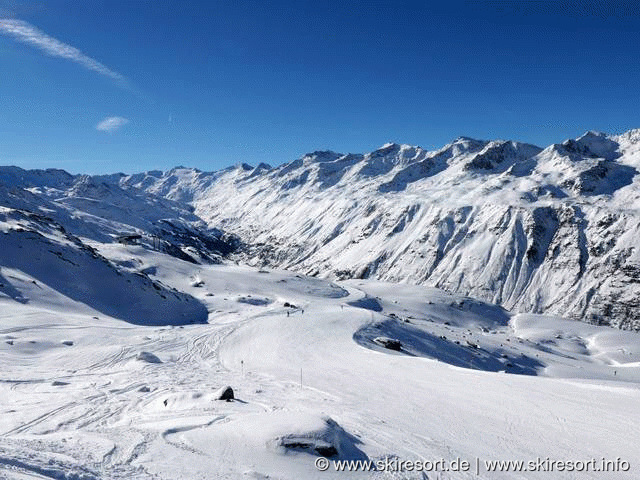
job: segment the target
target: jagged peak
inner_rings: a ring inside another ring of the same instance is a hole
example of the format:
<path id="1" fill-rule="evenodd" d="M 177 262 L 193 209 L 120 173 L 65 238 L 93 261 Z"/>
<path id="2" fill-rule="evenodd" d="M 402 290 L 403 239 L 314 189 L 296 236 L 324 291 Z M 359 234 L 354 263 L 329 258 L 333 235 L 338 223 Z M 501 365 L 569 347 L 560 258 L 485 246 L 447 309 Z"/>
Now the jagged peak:
<path id="1" fill-rule="evenodd" d="M 578 141 L 585 139 L 600 138 L 610 137 L 609 136 L 609 135 L 605 133 L 599 131 L 593 130 L 589 130 L 584 133 L 584 134 L 577 138 Z"/>
<path id="2" fill-rule="evenodd" d="M 86 174 L 79 174 L 74 180 L 73 185 L 66 193 L 67 196 L 90 196 L 111 194 L 113 189 L 120 190 L 120 187 L 113 183 L 108 182 L 108 179 L 98 176 L 93 176 Z"/>
<path id="3" fill-rule="evenodd" d="M 143 173 L 133 174 L 129 175 L 122 172 L 116 172 L 118 173 L 99 175 L 94 175 L 93 178 L 96 181 L 102 182 L 110 184 L 119 184 L 123 181 L 127 181 L 130 179 L 143 178 L 149 175 L 147 172 Z M 153 178 L 160 178 L 164 172 L 159 171 L 158 177 Z"/>
<path id="4" fill-rule="evenodd" d="M 261 162 L 255 167 L 251 167 L 251 171 L 250 171 L 249 175 L 245 176 L 237 181 L 243 180 L 241 181 L 250 180 L 257 176 L 259 176 L 266 172 L 270 172 L 273 168 L 268 164 Z"/>
<path id="5" fill-rule="evenodd" d="M 483 143 L 487 141 L 483 140 L 482 140 L 471 137 L 465 136 L 458 136 L 449 144 L 462 143 Z"/>
<path id="6" fill-rule="evenodd" d="M 462 155 L 479 151 L 485 147 L 489 142 L 487 141 L 474 139 L 469 137 L 459 137 L 439 149 L 431 152 L 427 155 L 432 158 L 443 158 L 447 160 Z"/>
<path id="7" fill-rule="evenodd" d="M 335 152 L 331 150 L 320 150 L 312 152 L 303 155 L 301 158 L 304 162 L 311 163 L 311 162 L 316 163 L 329 162 L 334 161 L 343 156 L 343 154 Z"/>
<path id="8" fill-rule="evenodd" d="M 419 147 L 394 143 L 386 143 L 381 147 L 367 154 L 362 157 L 362 166 L 358 171 L 358 175 L 366 177 L 371 177 L 386 174 L 398 165 L 404 166 L 417 160 L 426 153 Z"/>
<path id="9" fill-rule="evenodd" d="M 181 166 L 176 166 L 167 171 L 166 174 L 168 176 L 173 174 L 182 173 L 201 173 L 201 170 L 198 169 L 194 167 L 187 167 L 180 165 Z"/>
<path id="10" fill-rule="evenodd" d="M 635 159 L 631 162 L 638 166 L 638 153 L 640 150 L 640 128 L 636 129 L 632 129 L 620 134 L 613 137 L 619 144 L 619 149 L 621 153 L 631 153 L 634 158 Z"/>
<path id="11" fill-rule="evenodd" d="M 560 144 L 554 144 L 544 149 L 568 157 L 574 161 L 579 161 L 585 158 L 602 158 L 606 160 L 614 160 L 620 156 L 619 150 L 620 146 L 618 142 L 615 138 L 603 133 L 595 131 L 587 131 L 581 136 L 575 139 L 568 139 Z"/>
<path id="12" fill-rule="evenodd" d="M 488 142 L 486 146 L 501 145 L 510 145 L 515 148 L 526 147 L 532 147 L 537 149 L 542 150 L 542 148 L 536 145 L 530 143 L 513 140 L 496 139 Z"/>
<path id="13" fill-rule="evenodd" d="M 497 151 L 506 152 L 528 157 L 533 156 L 543 151 L 543 148 L 533 144 L 511 140 L 494 140 L 487 143 L 480 153 L 491 151 Z"/>
<path id="14" fill-rule="evenodd" d="M 370 154 L 371 157 L 377 157 L 386 156 L 390 154 L 395 153 L 401 150 L 401 145 L 393 142 L 388 142 L 372 152 Z"/>
<path id="15" fill-rule="evenodd" d="M 534 145 L 512 141 L 498 140 L 489 142 L 465 164 L 464 170 L 497 171 L 503 171 L 515 163 L 531 158 L 540 153 L 542 149 Z"/>
<path id="16" fill-rule="evenodd" d="M 631 129 L 622 133 L 616 136 L 620 139 L 625 139 L 633 143 L 637 143 L 640 142 L 640 128 L 635 128 L 637 129 Z"/>
<path id="17" fill-rule="evenodd" d="M 370 153 L 363 156 L 371 159 L 384 158 L 385 160 L 389 159 L 396 162 L 405 163 L 408 161 L 414 160 L 422 154 L 427 152 L 421 147 L 407 144 L 387 143 Z"/>
<path id="18" fill-rule="evenodd" d="M 490 142 L 486 140 L 481 140 L 469 137 L 464 136 L 460 136 L 455 139 L 442 147 L 440 150 L 441 151 L 448 149 L 454 149 L 456 148 L 462 151 L 467 151 L 476 150 L 482 148 Z"/>
<path id="19" fill-rule="evenodd" d="M 360 153 L 349 153 L 342 156 L 340 160 L 351 161 L 359 161 L 363 159 L 365 155 Z"/>

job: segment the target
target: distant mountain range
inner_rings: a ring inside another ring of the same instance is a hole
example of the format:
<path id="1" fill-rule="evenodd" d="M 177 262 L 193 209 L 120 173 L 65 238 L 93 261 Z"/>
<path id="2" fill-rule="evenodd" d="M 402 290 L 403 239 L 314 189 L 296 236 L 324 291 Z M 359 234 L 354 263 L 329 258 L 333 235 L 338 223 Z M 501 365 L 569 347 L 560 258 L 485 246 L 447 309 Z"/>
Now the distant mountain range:
<path id="1" fill-rule="evenodd" d="M 131 175 L 74 176 L 59 170 L 27 171 L 14 167 L 0 167 L 0 205 L 49 217 L 82 241 L 112 242 L 126 234 L 141 234 L 141 244 L 196 262 L 218 261 L 228 255 L 253 265 L 292 269 L 306 274 L 342 278 L 369 278 L 434 286 L 493 302 L 515 311 L 557 314 L 593 323 L 640 330 L 640 135 L 640 129 L 617 135 L 588 132 L 579 138 L 543 148 L 512 141 L 484 141 L 461 137 L 433 152 L 409 145 L 387 144 L 368 154 L 341 154 L 329 151 L 314 152 L 278 167 L 239 165 L 215 172 L 179 167 L 166 172 L 155 171 Z"/>

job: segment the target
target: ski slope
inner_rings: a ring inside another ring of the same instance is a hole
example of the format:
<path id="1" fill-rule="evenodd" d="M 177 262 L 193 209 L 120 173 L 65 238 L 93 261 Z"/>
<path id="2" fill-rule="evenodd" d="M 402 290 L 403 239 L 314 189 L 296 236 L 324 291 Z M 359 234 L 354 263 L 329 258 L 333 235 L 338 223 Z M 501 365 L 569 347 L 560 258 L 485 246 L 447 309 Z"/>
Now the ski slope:
<path id="1" fill-rule="evenodd" d="M 180 297 L 183 309 L 158 307 L 162 322 L 148 310 L 132 306 L 125 291 L 109 313 L 90 302 L 68 295 L 36 272 L 3 261 L 0 313 L 0 479 L 189 479 L 412 478 L 421 479 L 638 478 L 639 459 L 640 343 L 638 334 L 540 315 L 513 314 L 497 306 L 433 288 L 359 280 L 334 282 L 279 270 L 263 270 L 231 264 L 199 265 L 139 246 L 85 240 L 96 262 L 114 264 L 125 279 L 138 273 Z M 631 465 L 630 472 L 479 472 L 353 472 L 319 471 L 314 465 L 323 452 L 333 460 L 468 460 L 529 460 L 539 457 L 567 461 L 620 458 Z M 74 281 L 81 285 L 102 268 L 89 263 Z M 231 385 L 237 398 L 230 402 L 215 400 L 220 388 Z M 400 351 L 386 349 L 376 340 L 383 336 L 401 341 Z M 198 305 L 207 312 L 205 322 L 189 322 L 199 311 Z M 52 232 L 49 242 L 61 242 L 61 233 Z"/>

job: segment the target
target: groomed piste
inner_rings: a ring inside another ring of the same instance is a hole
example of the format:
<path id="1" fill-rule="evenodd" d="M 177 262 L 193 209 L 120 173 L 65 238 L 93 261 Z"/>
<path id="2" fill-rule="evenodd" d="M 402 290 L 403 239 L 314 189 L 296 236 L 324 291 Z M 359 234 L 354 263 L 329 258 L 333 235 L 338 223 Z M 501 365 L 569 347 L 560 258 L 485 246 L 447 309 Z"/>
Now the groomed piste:
<path id="1" fill-rule="evenodd" d="M 320 472 L 314 464 L 323 455 L 331 460 L 438 459 L 528 460 L 546 456 L 557 460 L 620 459 L 637 466 L 640 351 L 637 333 L 538 315 L 516 315 L 494 305 L 435 289 L 359 280 L 332 282 L 288 272 L 229 265 L 198 265 L 134 245 L 93 243 L 96 270 L 106 262 L 117 265 L 120 279 L 136 278 L 159 285 L 181 305 L 162 310 L 163 321 L 127 301 L 127 292 L 108 314 L 96 304 L 73 297 L 29 271 L 3 265 L 0 342 L 0 475 L 4 478 L 107 479 L 244 478 L 426 478 L 415 472 Z M 632 472 L 555 472 L 553 478 L 635 478 Z M 429 472 L 427 478 L 478 478 L 469 472 Z M 483 473 L 479 478 L 534 478 L 531 473 Z M 68 289 L 80 289 L 94 272 L 89 265 Z M 234 400 L 219 400 L 222 387 L 232 386 Z M 77 259 L 63 249 L 59 267 Z M 400 342 L 400 348 L 386 348 L 380 336 Z M 145 294 L 155 298 L 159 291 L 152 287 Z M 198 316 L 202 309 L 208 312 L 204 323 Z M 154 272 L 143 278 L 134 272 Z M 51 233 L 49 242 L 62 241 Z"/>

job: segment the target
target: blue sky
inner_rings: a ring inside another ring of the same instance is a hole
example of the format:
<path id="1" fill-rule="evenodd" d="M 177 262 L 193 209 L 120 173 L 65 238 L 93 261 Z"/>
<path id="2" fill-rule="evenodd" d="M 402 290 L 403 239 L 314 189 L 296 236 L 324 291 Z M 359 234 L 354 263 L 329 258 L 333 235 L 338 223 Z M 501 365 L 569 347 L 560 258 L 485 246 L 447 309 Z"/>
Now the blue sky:
<path id="1" fill-rule="evenodd" d="M 527 141 L 543 146 L 577 136 L 590 129 L 616 133 L 640 126 L 640 17 L 635 2 L 454 1 L 436 2 L 371 1 L 190 1 L 148 0 L 72 1 L 0 0 L 0 165 L 15 164 L 27 168 L 63 168 L 73 172 L 131 172 L 185 165 L 211 171 L 237 162 L 278 164 L 314 150 L 329 149 L 345 153 L 370 151 L 389 141 L 436 148 L 461 135 L 485 139 L 500 138 Z"/>

